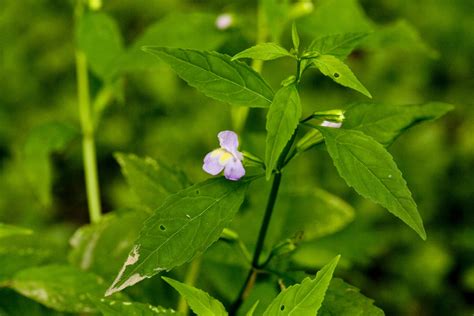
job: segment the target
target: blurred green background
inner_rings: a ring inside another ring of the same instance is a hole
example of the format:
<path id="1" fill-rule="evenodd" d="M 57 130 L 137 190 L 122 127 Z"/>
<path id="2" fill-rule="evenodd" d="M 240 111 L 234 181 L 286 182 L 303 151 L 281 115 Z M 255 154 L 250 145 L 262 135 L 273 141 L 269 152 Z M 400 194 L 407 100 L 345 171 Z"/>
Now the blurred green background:
<path id="1" fill-rule="evenodd" d="M 345 199 L 355 210 L 355 219 L 341 230 L 301 245 L 292 258 L 293 266 L 303 266 L 307 271 L 316 270 L 339 252 L 342 256 L 338 275 L 359 288 L 389 315 L 469 315 L 474 313 L 474 89 L 474 2 L 470 0 L 439 1 L 435 0 L 406 1 L 388 0 L 334 1 L 315 1 L 313 12 L 300 17 L 297 22 L 304 44 L 322 33 L 374 30 L 373 36 L 349 57 L 348 63 L 377 101 L 392 104 L 413 104 L 431 100 L 452 103 L 457 108 L 439 121 L 421 124 L 405 133 L 390 148 L 411 189 L 425 223 L 429 240 L 423 242 L 400 221 L 377 206 L 361 198 L 344 184 L 324 151 L 315 150 L 295 160 L 284 180 L 287 188 L 306 189 L 316 185 Z M 104 0 L 103 11 L 115 20 L 129 53 L 123 77 L 111 81 L 101 76 L 100 66 L 91 69 L 91 90 L 94 97 L 109 88 L 110 100 L 102 110 L 96 134 L 100 184 L 104 211 L 136 208 L 139 202 L 124 180 L 113 154 L 123 152 L 156 158 L 180 166 L 194 183 L 208 177 L 201 170 L 202 156 L 217 146 L 216 135 L 219 131 L 232 128 L 231 107 L 208 98 L 189 87 L 167 67 L 138 49 L 140 44 L 173 45 L 217 50 L 231 55 L 254 44 L 256 35 L 256 1 Z M 88 222 L 87 204 L 84 186 L 75 76 L 73 0 L 1 0 L 0 6 L 0 222 L 21 225 L 40 232 L 43 244 L 54 245 L 56 260 L 65 260 L 69 240 L 75 229 Z M 307 73 L 303 79 L 301 95 L 305 114 L 319 109 L 340 108 L 353 101 L 365 100 L 363 96 L 335 84 L 315 72 Z M 242 213 L 233 223 L 246 243 L 254 242 L 268 187 L 261 180 L 255 186 Z M 236 291 L 225 274 L 226 264 L 215 260 L 203 265 L 202 286 L 214 289 L 224 301 L 232 299 Z M 241 148 L 263 156 L 264 150 L 264 111 L 252 110 L 241 139 Z M 190 33 L 185 25 L 216 18 L 221 13 L 231 13 L 234 19 L 230 29 L 219 30 L 210 24 L 207 35 Z M 263 74 L 274 88 L 293 71 L 294 64 L 287 60 L 264 63 Z M 269 242 L 280 239 L 278 228 L 283 219 L 278 217 L 272 222 L 273 230 Z M 282 28 L 281 43 L 289 47 L 289 25 Z M 142 35 L 149 26 L 161 22 L 155 34 Z M 208 280 L 206 270 L 225 271 L 212 276 L 222 281 Z M 19 295 L 4 291 L 11 301 L 20 300 Z M 291 194 L 278 200 L 282 208 Z M 117 49 L 122 49 L 121 39 L 117 39 Z M 200 11 L 203 16 L 187 19 Z"/>

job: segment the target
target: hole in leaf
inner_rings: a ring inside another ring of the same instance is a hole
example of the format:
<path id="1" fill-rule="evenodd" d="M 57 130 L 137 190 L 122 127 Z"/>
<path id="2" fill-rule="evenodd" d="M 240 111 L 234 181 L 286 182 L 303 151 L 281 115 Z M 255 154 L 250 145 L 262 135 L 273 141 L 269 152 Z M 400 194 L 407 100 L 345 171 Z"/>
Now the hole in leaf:
<path id="1" fill-rule="evenodd" d="M 166 229 L 167 228 L 163 225 L 161 225 L 159 226 L 160 230 L 165 231 Z"/>
<path id="2" fill-rule="evenodd" d="M 201 191 L 197 190 L 194 192 L 198 195 L 201 193 L 199 192 Z"/>
<path id="3" fill-rule="evenodd" d="M 338 73 L 334 73 L 333 75 L 336 79 L 337 78 L 340 76 Z"/>
<path id="4" fill-rule="evenodd" d="M 281 305 L 280 309 L 282 312 L 285 308 L 285 305 Z"/>

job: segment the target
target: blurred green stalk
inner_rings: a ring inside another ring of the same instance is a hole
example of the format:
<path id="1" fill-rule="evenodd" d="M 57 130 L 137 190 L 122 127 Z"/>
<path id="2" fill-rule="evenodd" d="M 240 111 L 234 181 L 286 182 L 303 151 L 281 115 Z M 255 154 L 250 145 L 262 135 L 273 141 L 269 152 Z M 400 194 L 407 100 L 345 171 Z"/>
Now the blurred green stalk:
<path id="1" fill-rule="evenodd" d="M 89 88 L 89 81 L 86 55 L 80 48 L 76 47 L 76 71 L 78 98 L 78 105 L 80 122 L 83 138 L 82 137 L 83 157 L 84 171 L 90 221 L 97 224 L 101 217 L 101 205 L 97 166 L 94 132 L 94 126 L 91 107 Z M 78 0 L 75 13 L 76 23 L 76 28 L 82 16 L 83 12 L 82 1 Z"/>

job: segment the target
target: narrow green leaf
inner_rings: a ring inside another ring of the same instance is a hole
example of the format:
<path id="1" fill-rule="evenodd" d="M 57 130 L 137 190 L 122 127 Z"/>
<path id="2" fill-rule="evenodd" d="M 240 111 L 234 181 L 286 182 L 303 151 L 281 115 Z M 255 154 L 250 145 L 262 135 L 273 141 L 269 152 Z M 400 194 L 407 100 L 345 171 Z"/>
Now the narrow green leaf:
<path id="1" fill-rule="evenodd" d="M 53 309 L 66 312 L 79 313 L 93 312 L 97 309 L 89 297 L 94 297 L 98 298 L 103 295 L 105 288 L 103 281 L 94 275 L 70 266 L 56 265 L 51 265 L 47 266 L 30 268 L 17 273 L 12 281 L 11 287 L 18 292 L 27 297 L 43 304 Z"/>
<path id="2" fill-rule="evenodd" d="M 30 183 L 34 192 L 37 196 L 40 202 L 45 206 L 50 206 L 52 201 L 51 193 L 52 177 L 52 173 L 50 161 L 50 155 L 55 152 L 58 152 L 65 149 L 66 147 L 79 132 L 73 127 L 66 124 L 55 122 L 51 122 L 35 127 L 29 134 L 23 149 L 24 168 L 26 172 L 26 178 Z"/>
<path id="3" fill-rule="evenodd" d="M 115 74 L 117 62 L 124 52 L 123 41 L 117 23 L 109 16 L 102 12 L 86 12 L 81 19 L 77 31 L 77 39 L 79 47 L 83 50 L 87 57 L 88 62 L 93 72 L 103 80 L 109 80 L 113 78 Z"/>
<path id="4" fill-rule="evenodd" d="M 2 238 L 15 235 L 31 235 L 33 232 L 29 229 L 21 227 L 0 223 L 0 238 Z"/>
<path id="5" fill-rule="evenodd" d="M 295 51 L 298 51 L 300 43 L 300 40 L 296 25 L 295 21 L 294 23 L 293 21 L 292 28 L 292 40 Z"/>
<path id="6" fill-rule="evenodd" d="M 453 109 L 453 105 L 437 102 L 432 102 L 416 105 L 405 105 L 401 106 L 365 102 L 361 103 L 356 103 L 350 106 L 345 112 L 346 119 L 342 126 L 343 128 L 362 131 L 365 134 L 372 137 L 384 146 L 388 146 L 404 131 L 414 125 L 423 121 L 432 120 L 437 119 Z"/>
<path id="7" fill-rule="evenodd" d="M 246 316 L 253 316 L 257 307 L 259 303 L 259 300 L 257 300 L 251 307 L 246 314 Z"/>
<path id="8" fill-rule="evenodd" d="M 337 83 L 341 85 L 355 90 L 365 95 L 370 98 L 372 97 L 368 90 L 364 87 L 352 72 L 348 66 L 343 62 L 339 59 L 331 55 L 321 55 L 311 60 L 316 67 L 325 75 L 331 78 Z"/>
<path id="9" fill-rule="evenodd" d="M 184 80 L 191 86 L 193 86 L 206 95 L 215 99 L 232 104 L 253 107 L 269 107 L 273 98 L 273 92 L 271 88 L 260 75 L 246 64 L 238 61 L 232 61 L 230 56 L 215 52 L 211 52 L 174 48 L 152 47 L 146 47 L 145 51 L 155 55 L 165 62 Z"/>
<path id="10" fill-rule="evenodd" d="M 364 134 L 360 131 L 319 127 L 319 129 L 324 137 L 328 151 L 339 173 L 349 186 L 353 187 L 358 193 L 365 197 L 370 199 L 386 208 L 390 212 L 398 217 L 419 234 L 422 239 L 426 239 L 426 235 L 421 218 L 417 210 L 417 206 L 413 199 L 401 172 L 398 168 L 389 152 L 380 144 L 371 137 Z"/>
<path id="11" fill-rule="evenodd" d="M 162 271 L 168 271 L 177 266 L 190 261 L 196 256 L 203 252 L 218 239 L 224 229 L 230 222 L 242 203 L 249 180 L 231 181 L 221 178 L 215 178 L 196 184 L 169 197 L 164 202 L 145 223 L 133 248 L 113 283 L 107 291 L 106 295 L 110 295 Z"/>
<path id="12" fill-rule="evenodd" d="M 182 189 L 190 184 L 183 172 L 167 165 L 163 162 L 155 160 L 149 157 L 141 158 L 131 154 L 116 153 L 114 156 L 120 165 L 122 172 L 131 188 L 143 203 L 151 209 L 158 207 L 169 194 L 174 193 Z"/>
<path id="13" fill-rule="evenodd" d="M 287 143 L 294 133 L 298 125 L 302 110 L 299 96 L 296 85 L 292 84 L 281 88 L 276 93 L 267 115 L 266 130 L 267 130 L 265 159 L 266 169 L 266 177 L 268 180 L 271 176 L 272 172 L 277 165 L 279 157 Z"/>
<path id="14" fill-rule="evenodd" d="M 323 55 L 331 55 L 343 60 L 366 38 L 369 33 L 365 32 L 356 32 L 352 33 L 344 33 L 329 35 L 327 35 L 314 39 L 308 48 L 308 51 L 315 51 Z"/>
<path id="15" fill-rule="evenodd" d="M 209 316 L 223 316 L 228 315 L 224 307 L 221 302 L 212 297 L 207 293 L 201 290 L 188 285 L 166 277 L 162 277 L 163 281 L 164 280 L 180 293 L 181 296 L 185 298 L 190 307 L 196 315 Z"/>
<path id="16" fill-rule="evenodd" d="M 285 315 L 316 315 L 323 301 L 328 287 L 332 278 L 333 273 L 341 256 L 337 256 L 317 273 L 315 279 L 306 278 L 299 284 L 291 286 L 281 292 L 271 303 L 263 314 L 264 316 Z"/>
<path id="17" fill-rule="evenodd" d="M 331 282 L 326 294 L 324 301 L 318 314 L 320 316 L 330 316 L 334 315 L 343 316 L 383 316 L 384 312 L 373 304 L 373 300 L 362 295 L 359 289 L 346 283 L 342 280 L 338 278 L 333 278 Z"/>
<path id="18" fill-rule="evenodd" d="M 175 311 L 171 309 L 166 309 L 162 307 L 158 306 L 154 306 L 147 304 L 136 302 L 124 301 L 120 301 L 105 299 L 94 300 L 94 302 L 103 316 L 114 316 L 118 315 L 137 316 L 156 316 L 154 315 L 163 316 L 171 315 L 178 316 L 183 316 L 182 314 Z"/>
<path id="19" fill-rule="evenodd" d="M 276 43 L 262 43 L 249 48 L 235 55 L 231 60 L 235 60 L 243 58 L 250 58 L 260 60 L 273 60 L 279 58 L 288 56 L 293 57 L 287 50 Z"/>

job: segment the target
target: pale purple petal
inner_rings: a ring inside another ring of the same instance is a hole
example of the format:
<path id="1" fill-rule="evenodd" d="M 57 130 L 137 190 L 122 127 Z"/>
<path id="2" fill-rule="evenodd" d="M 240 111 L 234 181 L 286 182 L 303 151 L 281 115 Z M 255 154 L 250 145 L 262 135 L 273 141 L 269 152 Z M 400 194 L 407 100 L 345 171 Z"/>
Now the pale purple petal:
<path id="1" fill-rule="evenodd" d="M 218 135 L 219 143 L 220 141 L 220 146 L 225 149 L 229 152 L 235 155 L 236 155 L 237 149 L 239 145 L 238 138 L 237 134 L 235 132 L 231 131 L 221 131 Z"/>
<path id="2" fill-rule="evenodd" d="M 245 170 L 240 160 L 234 157 L 234 158 L 227 163 L 224 170 L 224 176 L 229 180 L 236 181 L 243 177 L 245 174 Z"/>
<path id="3" fill-rule="evenodd" d="M 224 166 L 219 163 L 220 154 L 215 151 L 217 150 L 214 151 L 209 153 L 205 156 L 204 160 L 203 167 L 202 167 L 204 171 L 212 175 L 216 175 L 220 173 L 224 168 Z"/>
<path id="4" fill-rule="evenodd" d="M 339 128 L 343 125 L 342 124 L 341 122 L 333 122 L 324 120 L 321 124 L 321 126 L 333 128 Z"/>

